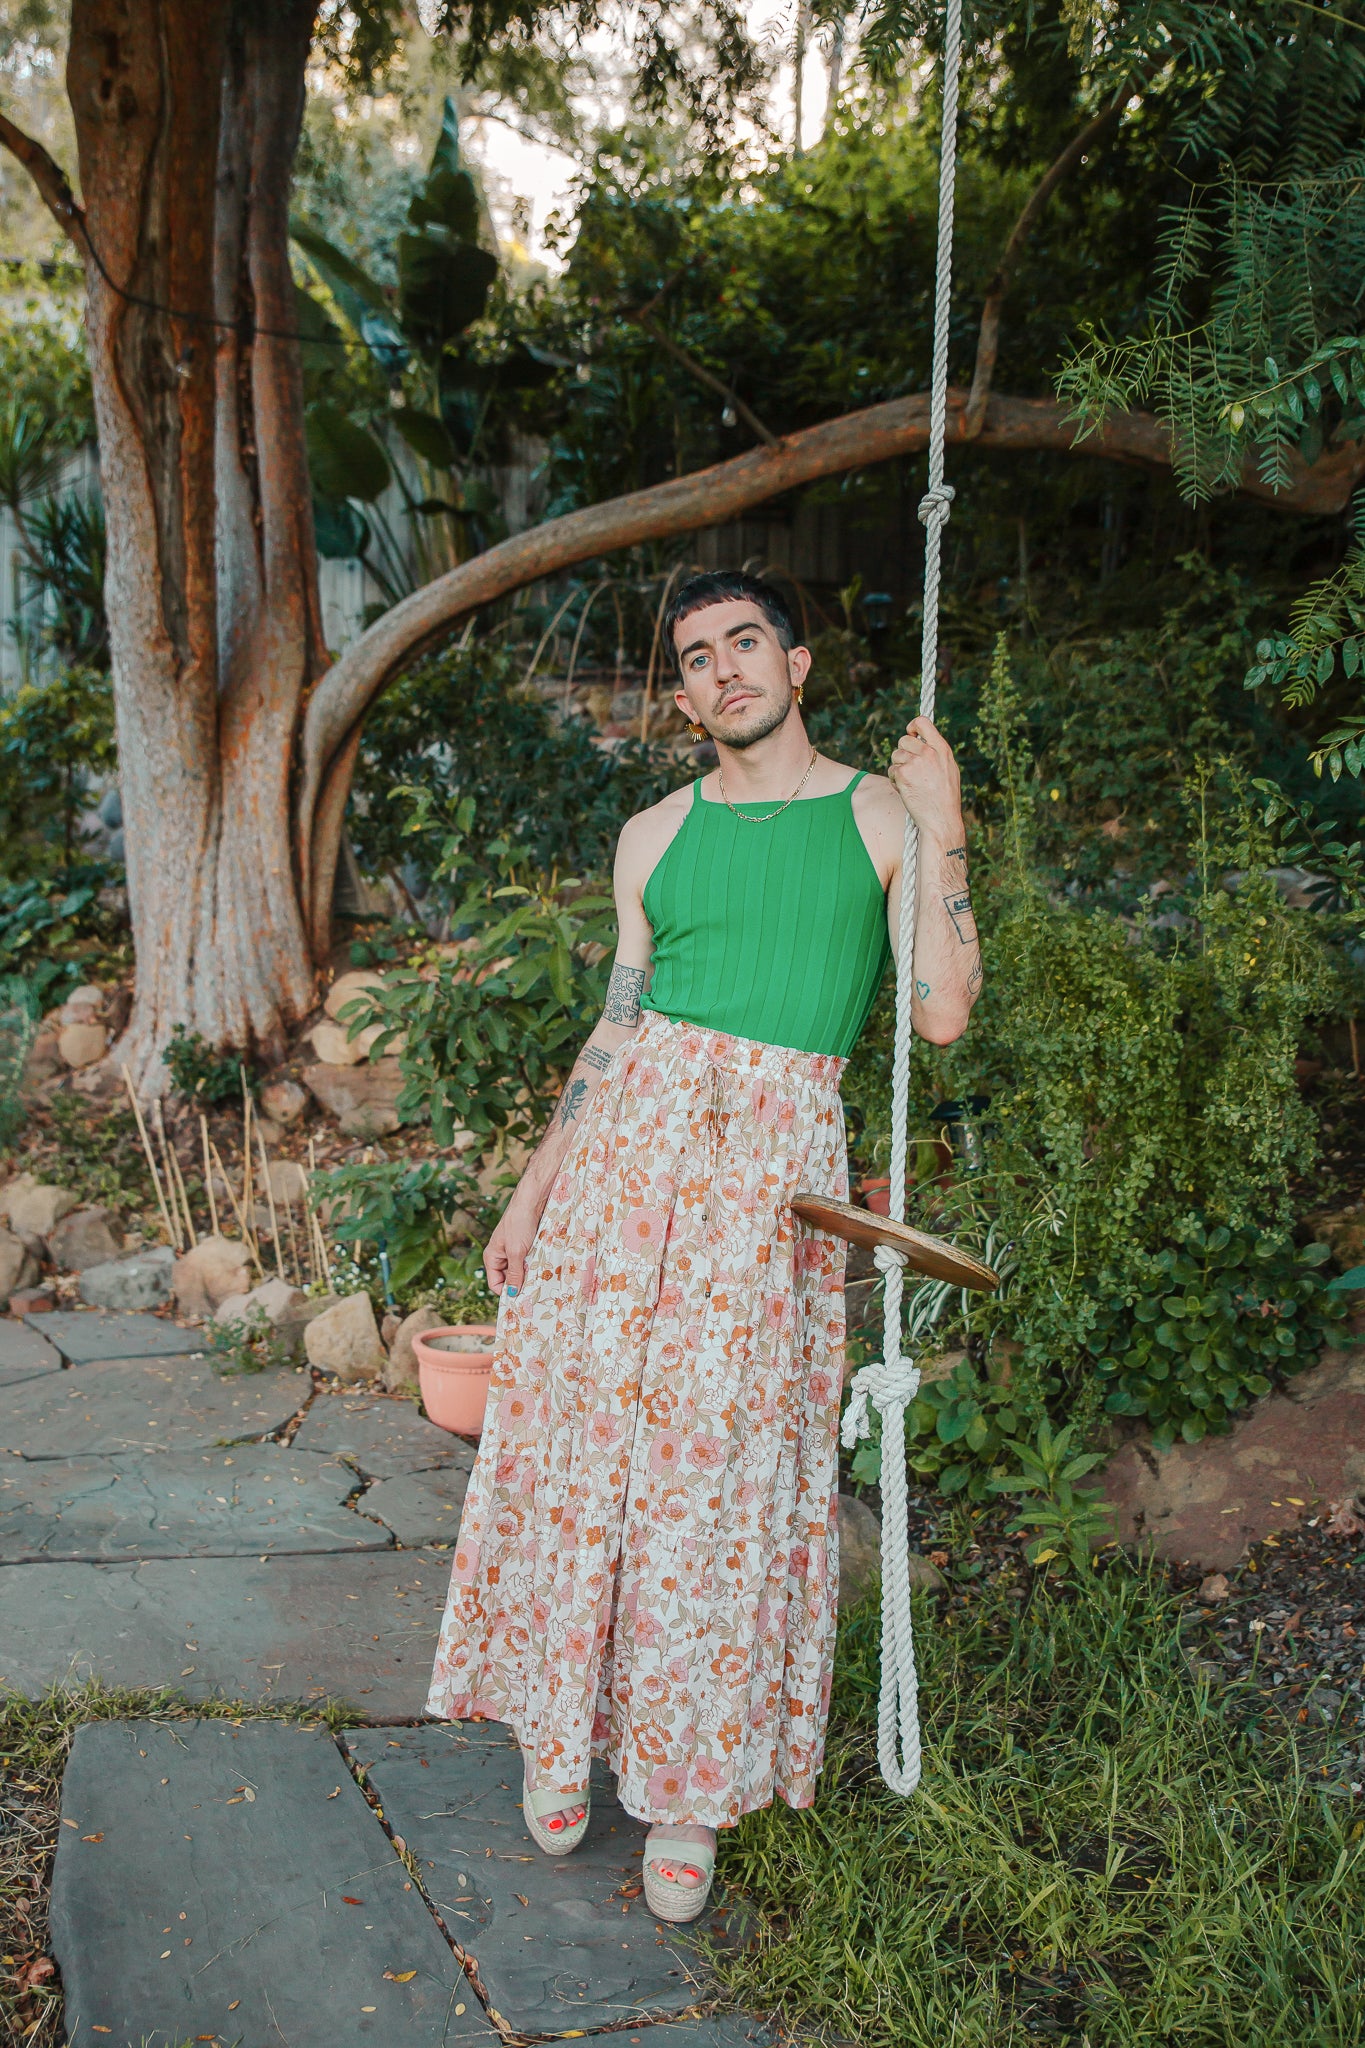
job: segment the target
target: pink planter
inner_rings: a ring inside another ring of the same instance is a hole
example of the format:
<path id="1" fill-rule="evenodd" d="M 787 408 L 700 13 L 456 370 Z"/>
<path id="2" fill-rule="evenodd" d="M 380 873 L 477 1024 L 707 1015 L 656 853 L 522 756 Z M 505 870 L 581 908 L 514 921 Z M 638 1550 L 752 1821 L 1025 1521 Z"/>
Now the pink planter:
<path id="1" fill-rule="evenodd" d="M 496 1327 L 490 1323 L 433 1330 L 414 1337 L 413 1342 L 424 1409 L 431 1422 L 452 1432 L 476 1438 L 482 1434 Z"/>

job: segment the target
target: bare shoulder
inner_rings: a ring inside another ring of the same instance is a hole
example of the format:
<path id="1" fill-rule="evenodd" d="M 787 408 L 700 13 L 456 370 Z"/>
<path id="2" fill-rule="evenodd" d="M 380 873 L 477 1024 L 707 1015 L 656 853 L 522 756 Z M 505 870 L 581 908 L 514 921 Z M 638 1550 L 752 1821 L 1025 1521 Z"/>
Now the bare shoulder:
<path id="1" fill-rule="evenodd" d="M 618 878 L 626 879 L 642 890 L 646 880 L 687 816 L 693 798 L 693 785 L 689 783 L 671 792 L 657 803 L 633 815 L 623 824 L 618 841 L 616 863 Z"/>
<path id="2" fill-rule="evenodd" d="M 899 868 L 902 855 L 906 812 L 899 794 L 887 776 L 868 773 L 852 794 L 853 815 L 870 856 L 887 886 Z"/>

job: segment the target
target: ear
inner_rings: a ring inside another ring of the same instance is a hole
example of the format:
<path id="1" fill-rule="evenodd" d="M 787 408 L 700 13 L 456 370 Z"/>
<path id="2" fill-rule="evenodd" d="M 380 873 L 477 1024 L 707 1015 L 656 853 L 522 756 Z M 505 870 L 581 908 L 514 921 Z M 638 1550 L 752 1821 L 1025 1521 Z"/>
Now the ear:
<path id="1" fill-rule="evenodd" d="M 809 649 L 803 646 L 797 646 L 788 652 L 789 676 L 793 688 L 800 687 L 809 675 L 813 658 Z"/>
<path id="2" fill-rule="evenodd" d="M 680 686 L 675 691 L 675 703 L 685 718 L 691 721 L 697 719 L 697 714 L 691 705 L 684 689 Z"/>

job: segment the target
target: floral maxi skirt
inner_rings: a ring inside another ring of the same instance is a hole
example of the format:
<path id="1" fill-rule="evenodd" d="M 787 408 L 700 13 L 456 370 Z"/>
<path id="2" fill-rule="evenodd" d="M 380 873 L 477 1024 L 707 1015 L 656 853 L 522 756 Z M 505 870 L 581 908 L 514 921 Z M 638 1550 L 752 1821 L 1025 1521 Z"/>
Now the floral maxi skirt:
<path id="1" fill-rule="evenodd" d="M 427 1708 L 441 1718 L 487 1717 L 508 1723 L 535 1760 L 534 1784 L 572 1796 L 586 1789 L 592 1755 L 609 1761 L 625 1808 L 641 1819 L 724 1826 L 779 1794 L 792 1806 L 810 1805 L 823 1755 L 837 1602 L 836 1445 L 844 1338 L 844 1244 L 793 1219 L 788 1203 L 800 1186 L 847 1195 L 840 1059 L 776 1047 L 647 1014 L 635 1038 L 615 1054 L 549 1196 L 518 1297 L 501 1296 L 485 1428 L 465 1502 Z"/>

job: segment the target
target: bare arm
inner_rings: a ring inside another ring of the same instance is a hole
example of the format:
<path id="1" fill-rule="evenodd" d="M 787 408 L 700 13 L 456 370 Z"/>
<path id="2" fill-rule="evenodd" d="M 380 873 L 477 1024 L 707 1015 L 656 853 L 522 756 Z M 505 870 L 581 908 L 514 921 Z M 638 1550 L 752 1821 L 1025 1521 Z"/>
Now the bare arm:
<path id="1" fill-rule="evenodd" d="M 589 1107 L 616 1052 L 634 1036 L 640 1022 L 640 1000 L 649 981 L 652 937 L 642 904 L 640 833 L 631 829 L 640 822 L 632 819 L 623 830 L 618 845 L 614 881 L 618 923 L 618 944 L 602 1015 L 577 1056 L 542 1139 L 523 1170 L 522 1176 L 485 1250 L 484 1263 L 489 1287 L 496 1294 L 521 1287 L 527 1258 L 548 1196 L 563 1161 L 578 1137 Z"/>
<path id="2" fill-rule="evenodd" d="M 981 951 L 969 888 L 966 837 L 962 816 L 958 767 L 946 740 L 928 720 L 915 719 L 894 753 L 889 773 L 904 806 L 920 827 L 914 945 L 913 1027 L 917 1035 L 936 1044 L 950 1044 L 963 1034 L 983 979 Z M 902 879 L 898 860 L 888 893 L 888 913 L 893 949 L 897 949 Z"/>

